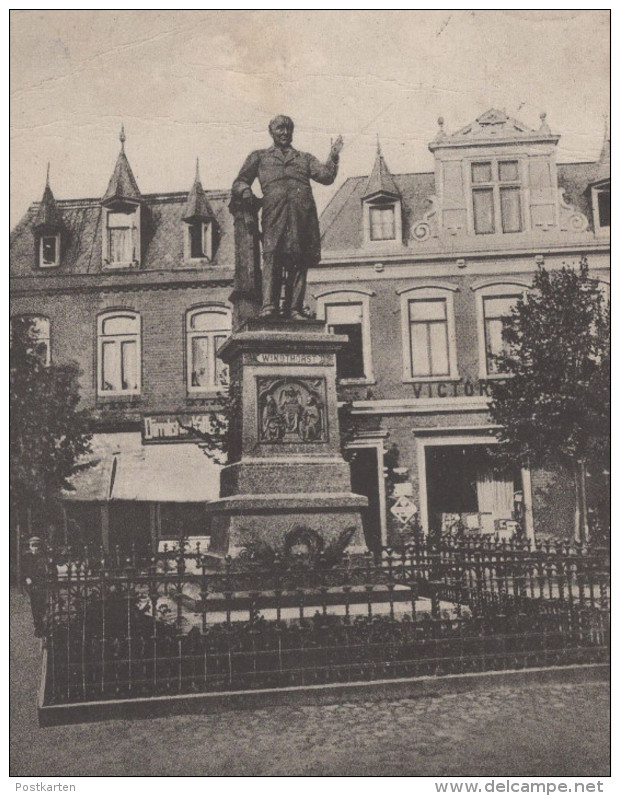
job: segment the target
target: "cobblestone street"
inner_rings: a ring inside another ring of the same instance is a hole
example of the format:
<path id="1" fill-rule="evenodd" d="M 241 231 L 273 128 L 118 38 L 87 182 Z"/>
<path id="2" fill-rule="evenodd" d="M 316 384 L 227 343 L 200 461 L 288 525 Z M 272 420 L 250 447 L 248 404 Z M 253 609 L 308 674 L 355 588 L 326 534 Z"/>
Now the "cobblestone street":
<path id="1" fill-rule="evenodd" d="M 242 775 L 265 776 L 288 775 L 416 775 L 609 776 L 609 685 L 602 683 L 520 685 L 410 699 L 344 703 L 330 706 L 286 706 L 201 716 L 188 716 L 39 728 L 35 709 L 40 672 L 40 645 L 31 632 L 31 621 L 26 598 L 12 591 L 11 652 L 11 776 L 114 775 Z"/>

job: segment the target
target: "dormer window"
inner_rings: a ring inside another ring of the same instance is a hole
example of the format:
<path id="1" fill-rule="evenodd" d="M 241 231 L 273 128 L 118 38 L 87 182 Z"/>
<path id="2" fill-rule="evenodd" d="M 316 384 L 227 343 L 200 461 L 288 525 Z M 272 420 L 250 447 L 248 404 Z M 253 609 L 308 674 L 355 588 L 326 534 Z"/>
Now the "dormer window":
<path id="1" fill-rule="evenodd" d="M 490 160 L 471 163 L 472 205 L 475 234 L 493 234 L 498 231 L 509 233 L 522 231 L 521 186 L 519 164 L 518 160 Z"/>
<path id="2" fill-rule="evenodd" d="M 60 233 L 55 234 L 41 235 L 39 239 L 39 266 L 42 268 L 57 267 L 60 263 Z"/>
<path id="3" fill-rule="evenodd" d="M 105 209 L 105 228 L 103 252 L 104 265 L 113 268 L 121 268 L 139 264 L 139 207 L 132 205 Z"/>
<path id="4" fill-rule="evenodd" d="M 381 206 L 372 206 L 369 208 L 370 218 L 370 237 L 372 241 L 393 240 L 396 238 L 395 221 L 395 208 L 393 204 L 388 204 Z"/>
<path id="5" fill-rule="evenodd" d="M 599 233 L 602 232 L 609 233 L 611 218 L 611 198 L 609 184 L 598 187 L 592 187 L 592 206 L 594 221 L 595 231 Z"/>
<path id="6" fill-rule="evenodd" d="M 213 257 L 213 225 L 211 221 L 195 220 L 187 224 L 186 239 L 186 250 L 188 254 L 188 259 L 206 259 L 211 260 Z"/>

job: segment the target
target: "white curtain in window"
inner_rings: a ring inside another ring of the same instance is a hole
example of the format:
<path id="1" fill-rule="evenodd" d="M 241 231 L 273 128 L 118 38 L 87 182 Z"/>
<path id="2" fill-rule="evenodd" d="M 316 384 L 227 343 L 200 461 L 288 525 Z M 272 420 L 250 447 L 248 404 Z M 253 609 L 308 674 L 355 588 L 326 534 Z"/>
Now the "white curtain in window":
<path id="1" fill-rule="evenodd" d="M 513 479 L 503 474 L 494 472 L 491 468 L 482 468 L 478 470 L 476 482 L 477 488 L 478 510 L 482 513 L 491 513 L 496 519 L 510 519 L 512 516 L 514 500 L 514 483 Z"/>

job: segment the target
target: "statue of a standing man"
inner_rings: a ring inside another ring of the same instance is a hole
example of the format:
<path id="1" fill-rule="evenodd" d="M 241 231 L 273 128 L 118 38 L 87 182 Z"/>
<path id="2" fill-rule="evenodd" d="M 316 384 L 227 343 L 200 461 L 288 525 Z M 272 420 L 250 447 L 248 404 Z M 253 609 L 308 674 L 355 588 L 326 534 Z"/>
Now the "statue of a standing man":
<path id="1" fill-rule="evenodd" d="M 325 185 L 333 184 L 337 174 L 339 155 L 344 143 L 341 136 L 333 143 L 327 162 L 323 165 L 313 155 L 297 151 L 291 146 L 294 124 L 290 117 L 279 115 L 270 122 L 269 129 L 274 145 L 268 149 L 254 151 L 246 159 L 232 188 L 233 195 L 252 208 L 254 199 L 251 187 L 257 177 L 263 193 L 262 216 L 262 243 L 263 257 L 261 318 L 280 315 L 298 320 L 304 319 L 303 309 L 308 267 L 318 264 L 321 256 L 318 216 L 311 188 L 310 179 Z M 279 307 L 283 281 L 285 287 L 283 306 Z"/>

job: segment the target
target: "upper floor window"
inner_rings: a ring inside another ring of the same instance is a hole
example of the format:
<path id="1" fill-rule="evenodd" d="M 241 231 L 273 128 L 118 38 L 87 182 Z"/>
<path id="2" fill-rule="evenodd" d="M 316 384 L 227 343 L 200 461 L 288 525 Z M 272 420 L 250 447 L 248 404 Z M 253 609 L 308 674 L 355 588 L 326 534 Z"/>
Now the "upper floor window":
<path id="1" fill-rule="evenodd" d="M 472 286 L 472 290 L 476 291 L 479 349 L 479 374 L 481 379 L 506 376 L 506 371 L 499 360 L 500 356 L 509 352 L 503 336 L 506 319 L 511 315 L 518 300 L 524 296 L 528 284 L 520 282 L 505 283 L 494 281 L 487 281 Z"/>
<path id="2" fill-rule="evenodd" d="M 138 265 L 140 257 L 140 218 L 139 207 L 132 205 L 119 207 L 112 209 L 104 209 L 105 227 L 103 245 L 103 257 L 105 266 L 117 268 Z"/>
<path id="3" fill-rule="evenodd" d="M 453 291 L 457 290 L 456 286 L 411 288 L 400 292 L 401 296 L 401 310 L 403 326 L 403 376 L 405 381 L 416 381 L 450 379 L 457 377 L 456 352 L 453 301 Z"/>
<path id="4" fill-rule="evenodd" d="M 364 382 L 373 381 L 370 333 L 369 298 L 373 293 L 364 291 L 329 291 L 318 296 L 317 317 L 326 321 L 330 333 L 347 336 L 348 341 L 336 356 L 336 366 L 337 378 L 342 382 Z"/>
<path id="5" fill-rule="evenodd" d="M 595 231 L 599 232 L 603 231 L 607 233 L 609 232 L 611 221 L 611 199 L 609 185 L 602 187 L 592 189 L 592 200 Z"/>
<path id="6" fill-rule="evenodd" d="M 37 355 L 43 364 L 47 366 L 51 364 L 50 327 L 50 323 L 48 317 L 36 316 L 21 316 L 11 319 L 10 332 L 11 330 L 11 341 L 16 331 L 17 324 L 19 324 L 20 333 L 29 336 L 31 343 L 28 347 L 31 352 Z"/>
<path id="7" fill-rule="evenodd" d="M 522 231 L 521 187 L 519 160 L 489 160 L 489 161 L 471 163 L 472 203 L 474 228 L 475 234 L 492 234 L 498 231 L 505 233 L 518 232 Z"/>
<path id="8" fill-rule="evenodd" d="M 205 392 L 225 389 L 228 385 L 228 367 L 217 356 L 218 350 L 231 333 L 231 317 L 229 309 L 216 307 L 204 307 L 187 312 L 186 321 L 187 355 L 187 384 L 189 392 Z"/>
<path id="9" fill-rule="evenodd" d="M 115 311 L 100 316 L 98 320 L 98 392 L 109 395 L 125 395 L 138 394 L 140 390 L 140 372 L 141 346 L 140 317 L 138 313 L 127 311 Z"/>
<path id="10" fill-rule="evenodd" d="M 213 259 L 213 222 L 197 220 L 186 224 L 186 238 L 185 243 L 187 259 Z"/>
<path id="11" fill-rule="evenodd" d="M 43 235 L 39 239 L 39 266 L 43 268 L 59 266 L 60 262 L 60 233 Z"/>
<path id="12" fill-rule="evenodd" d="M 378 206 L 370 207 L 370 237 L 372 241 L 389 240 L 393 240 L 396 238 L 395 221 L 395 209 L 394 205 L 388 205 L 386 206 Z"/>

